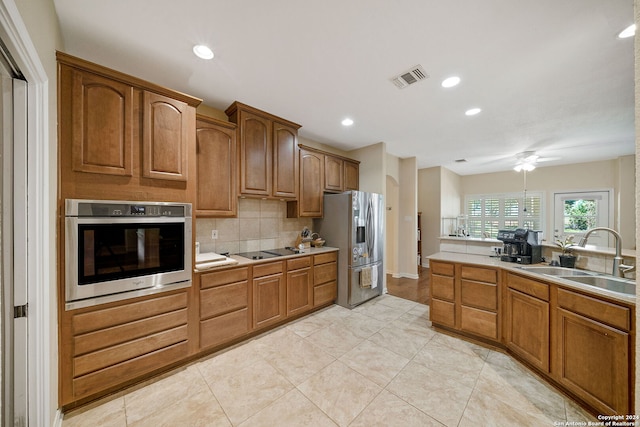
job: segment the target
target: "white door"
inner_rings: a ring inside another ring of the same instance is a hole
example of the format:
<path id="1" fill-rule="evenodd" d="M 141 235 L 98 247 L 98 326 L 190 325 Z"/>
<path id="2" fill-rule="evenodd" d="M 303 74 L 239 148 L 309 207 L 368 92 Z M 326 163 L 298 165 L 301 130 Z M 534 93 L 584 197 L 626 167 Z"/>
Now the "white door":
<path id="1" fill-rule="evenodd" d="M 610 203 L 610 190 L 601 191 L 554 193 L 554 238 L 563 238 L 570 235 L 575 235 L 574 241 L 578 243 L 587 230 L 596 227 L 610 227 L 610 220 L 612 216 L 612 207 Z M 611 247 L 610 233 L 594 233 L 589 238 L 588 244 L 605 247 Z"/>
<path id="2" fill-rule="evenodd" d="M 14 168 L 14 165 L 25 165 L 27 153 L 27 85 L 25 81 L 12 78 L 7 68 L 0 62 L 2 91 L 2 96 L 0 108 L 2 128 L 1 143 L 2 154 L 1 230 L 0 234 L 2 297 L 1 317 L 2 327 L 2 387 L 1 396 L 3 425 L 20 427 L 28 425 L 27 384 L 27 320 L 26 315 L 27 299 L 26 274 L 27 244 L 26 239 L 14 239 L 15 235 L 26 236 L 26 183 L 27 171 L 22 168 Z"/>

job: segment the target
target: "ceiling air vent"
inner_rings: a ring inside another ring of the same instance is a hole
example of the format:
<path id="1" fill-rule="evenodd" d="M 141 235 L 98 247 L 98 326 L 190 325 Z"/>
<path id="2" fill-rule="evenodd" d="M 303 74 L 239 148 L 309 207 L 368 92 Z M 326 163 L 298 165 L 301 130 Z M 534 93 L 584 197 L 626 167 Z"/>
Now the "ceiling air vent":
<path id="1" fill-rule="evenodd" d="M 402 89 L 408 86 L 423 80 L 427 79 L 429 76 L 425 71 L 421 65 L 417 65 L 390 80 L 400 89 Z"/>

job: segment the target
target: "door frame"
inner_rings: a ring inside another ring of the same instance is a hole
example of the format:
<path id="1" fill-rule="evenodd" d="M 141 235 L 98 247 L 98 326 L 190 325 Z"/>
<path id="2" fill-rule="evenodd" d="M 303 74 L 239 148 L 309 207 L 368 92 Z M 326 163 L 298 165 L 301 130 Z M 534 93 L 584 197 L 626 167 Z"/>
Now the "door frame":
<path id="1" fill-rule="evenodd" d="M 562 218 L 563 218 L 563 209 L 564 205 L 562 203 L 564 199 L 569 199 L 570 197 L 577 198 L 582 195 L 586 197 L 591 196 L 598 198 L 606 199 L 605 209 L 601 209 L 601 213 L 605 214 L 607 218 L 600 218 L 600 220 L 604 219 L 607 223 L 599 223 L 598 226 L 613 227 L 614 221 L 614 193 L 613 189 L 596 189 L 592 190 L 560 191 L 553 192 L 553 208 L 552 212 L 553 224 L 553 230 L 552 237 L 559 233 L 559 236 L 564 234 Z M 611 237 L 608 233 L 602 236 L 603 240 L 599 246 L 608 247 L 612 247 Z M 581 237 L 582 233 L 576 233 L 578 237 Z M 580 239 L 575 239 L 576 243 Z"/>
<path id="2" fill-rule="evenodd" d="M 57 405 L 57 387 L 52 387 L 52 378 L 57 370 L 57 356 L 55 351 L 57 342 L 56 299 L 55 259 L 56 251 L 51 246 L 55 241 L 55 204 L 51 204 L 50 163 L 49 145 L 57 141 L 50 141 L 49 108 L 49 84 L 55 85 L 55 77 L 51 83 L 16 5 L 14 0 L 0 0 L 0 36 L 28 82 L 27 89 L 27 130 L 26 165 L 13 165 L 15 169 L 22 168 L 28 172 L 26 177 L 28 206 L 25 215 L 27 236 L 15 234 L 14 238 L 27 242 L 27 258 L 25 262 L 29 267 L 26 279 L 27 293 L 29 297 L 28 328 L 28 343 L 29 353 L 27 359 L 28 375 L 28 424 L 35 426 L 57 424 L 61 423 L 60 410 L 54 415 L 51 405 Z"/>

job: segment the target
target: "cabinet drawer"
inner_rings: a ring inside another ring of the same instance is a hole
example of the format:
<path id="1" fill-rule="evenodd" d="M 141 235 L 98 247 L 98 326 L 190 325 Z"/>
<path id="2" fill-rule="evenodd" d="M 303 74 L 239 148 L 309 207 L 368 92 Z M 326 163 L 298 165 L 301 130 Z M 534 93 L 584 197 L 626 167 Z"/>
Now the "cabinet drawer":
<path id="1" fill-rule="evenodd" d="M 73 372 L 75 377 L 106 368 L 144 355 L 174 344 L 187 341 L 187 325 L 183 325 L 175 328 L 153 334 L 134 340 L 76 357 L 73 360 Z"/>
<path id="2" fill-rule="evenodd" d="M 186 358 L 188 354 L 188 345 L 185 341 L 154 352 L 148 353 L 141 356 L 110 367 L 105 369 L 100 370 L 72 379 L 72 396 L 77 399 L 120 385 L 127 379 L 139 377 Z"/>
<path id="3" fill-rule="evenodd" d="M 329 264 L 315 265 L 314 268 L 314 285 L 317 285 L 331 281 L 335 281 L 337 278 L 337 263 L 327 263 Z"/>
<path id="4" fill-rule="evenodd" d="M 496 284 L 498 281 L 498 270 L 485 268 L 475 267 L 463 265 L 461 269 L 461 278 L 465 279 Z"/>
<path id="5" fill-rule="evenodd" d="M 247 307 L 248 303 L 248 281 L 241 282 L 220 286 L 200 291 L 200 318 L 204 319 L 242 308 Z"/>
<path id="6" fill-rule="evenodd" d="M 73 316 L 72 323 L 72 334 L 76 335 L 130 322 L 143 319 L 160 314 L 186 308 L 187 304 L 187 295 L 185 291 L 177 294 L 153 298 L 146 300 L 133 303 L 126 303 L 122 305 L 105 309 L 101 309 L 79 314 Z"/>
<path id="7" fill-rule="evenodd" d="M 513 274 L 508 273 L 507 280 L 507 284 L 509 288 L 515 289 L 528 295 L 536 297 L 545 301 L 549 301 L 549 285 L 545 283 Z"/>
<path id="8" fill-rule="evenodd" d="M 248 280 L 248 267 L 242 267 L 244 268 L 233 269 L 213 272 L 200 275 L 200 285 L 201 289 L 237 282 Z"/>
<path id="9" fill-rule="evenodd" d="M 465 280 L 461 280 L 461 301 L 462 305 L 475 307 L 483 309 L 496 311 L 498 307 L 497 305 L 498 297 L 498 288 L 496 284 Z"/>
<path id="10" fill-rule="evenodd" d="M 454 276 L 454 264 L 431 261 L 430 264 L 430 268 L 433 274 L 448 276 Z"/>
<path id="11" fill-rule="evenodd" d="M 311 263 L 311 257 L 307 256 L 308 257 L 303 257 L 291 259 L 287 260 L 287 271 L 299 269 L 306 268 L 310 267 Z"/>
<path id="12" fill-rule="evenodd" d="M 327 253 L 314 255 L 314 265 L 324 264 L 327 263 L 332 262 L 336 262 L 337 260 L 337 252 L 331 252 Z"/>
<path id="13" fill-rule="evenodd" d="M 454 301 L 454 278 L 450 277 L 433 274 L 431 286 L 432 290 L 432 296 L 438 298 Z"/>
<path id="14" fill-rule="evenodd" d="M 74 356 L 81 355 L 132 340 L 165 330 L 171 329 L 181 325 L 187 325 L 187 309 L 185 308 L 170 313 L 166 313 L 132 322 L 76 336 L 73 339 L 73 352 Z"/>
<path id="15" fill-rule="evenodd" d="M 607 324 L 625 331 L 629 331 L 631 327 L 631 313 L 629 309 L 621 306 L 562 289 L 558 289 L 558 305 L 563 308 Z"/>
<path id="16" fill-rule="evenodd" d="M 336 280 L 331 282 L 325 283 L 314 287 L 313 296 L 313 303 L 314 307 L 327 303 L 335 301 L 337 294 L 337 284 Z"/>
<path id="17" fill-rule="evenodd" d="M 498 317 L 497 313 L 487 311 L 469 307 L 461 306 L 461 329 L 469 332 L 487 337 L 492 339 L 497 340 L 498 336 Z"/>
<path id="18" fill-rule="evenodd" d="M 254 278 L 266 276 L 284 272 L 283 271 L 283 262 L 274 262 L 276 263 L 271 263 L 256 265 L 253 268 L 253 276 Z"/>
<path id="19" fill-rule="evenodd" d="M 435 323 L 452 327 L 455 325 L 455 304 L 452 302 L 444 301 L 437 299 L 432 299 L 430 309 L 431 321 Z"/>
<path id="20" fill-rule="evenodd" d="M 248 333 L 248 308 L 243 309 L 232 312 L 206 320 L 200 322 L 200 347 L 204 348 L 221 344 Z"/>

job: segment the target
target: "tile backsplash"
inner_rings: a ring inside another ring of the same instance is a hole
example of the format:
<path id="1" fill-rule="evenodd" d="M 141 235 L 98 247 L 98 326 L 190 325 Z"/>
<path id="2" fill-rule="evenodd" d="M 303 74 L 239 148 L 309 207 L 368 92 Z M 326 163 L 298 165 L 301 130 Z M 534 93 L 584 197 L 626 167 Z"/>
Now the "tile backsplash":
<path id="1" fill-rule="evenodd" d="M 275 200 L 268 200 L 239 198 L 237 218 L 199 218 L 195 220 L 196 234 L 196 241 L 200 243 L 200 252 L 234 253 L 294 246 L 297 237 L 305 226 L 312 230 L 312 218 L 286 218 L 286 202 Z M 218 239 L 212 239 L 212 230 L 218 230 Z"/>

